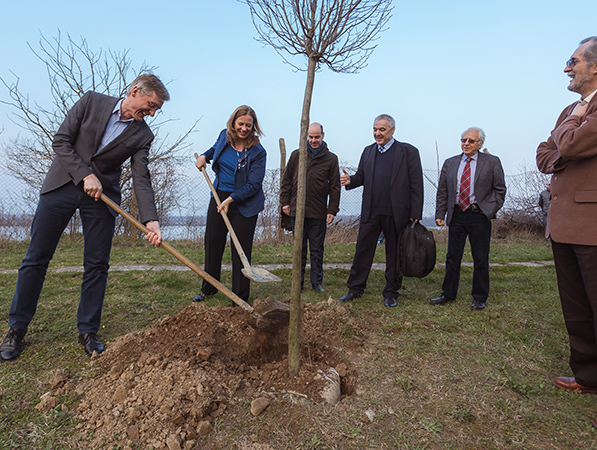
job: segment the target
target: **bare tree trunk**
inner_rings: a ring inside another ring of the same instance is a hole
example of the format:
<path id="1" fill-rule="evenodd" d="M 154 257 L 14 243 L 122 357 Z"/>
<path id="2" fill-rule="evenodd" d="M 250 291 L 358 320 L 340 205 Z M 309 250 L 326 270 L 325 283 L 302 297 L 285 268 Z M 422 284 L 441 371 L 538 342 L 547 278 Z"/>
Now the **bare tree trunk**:
<path id="1" fill-rule="evenodd" d="M 280 155 L 280 188 L 282 185 L 282 179 L 284 175 L 286 164 L 286 149 L 284 137 L 279 139 Z M 279 217 L 277 234 L 279 242 L 283 236 L 283 225 L 282 227 L 283 215 L 280 210 Z"/>
<path id="2" fill-rule="evenodd" d="M 297 181 L 297 198 L 294 233 L 293 250 L 293 264 L 289 331 L 288 346 L 289 371 L 292 376 L 298 376 L 300 362 L 300 345 L 299 341 L 300 327 L 301 293 L 301 266 L 304 220 L 305 194 L 307 159 L 307 139 L 309 123 L 309 115 L 312 97 L 317 60 L 309 56 L 307 73 L 307 77 L 301 121 L 301 128 L 299 150 L 299 159 Z"/>

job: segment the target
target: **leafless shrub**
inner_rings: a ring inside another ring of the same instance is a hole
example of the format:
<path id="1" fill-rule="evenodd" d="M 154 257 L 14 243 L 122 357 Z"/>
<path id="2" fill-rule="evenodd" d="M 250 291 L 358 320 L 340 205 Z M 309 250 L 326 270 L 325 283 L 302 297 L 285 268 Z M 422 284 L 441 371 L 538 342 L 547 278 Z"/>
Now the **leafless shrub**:
<path id="1" fill-rule="evenodd" d="M 12 139 L 4 147 L 6 158 L 5 168 L 16 178 L 25 182 L 29 188 L 25 193 L 26 200 L 36 204 L 39 190 L 53 159 L 52 140 L 57 130 L 76 101 L 86 92 L 90 90 L 117 97 L 125 96 L 129 72 L 133 72 L 131 60 L 126 49 L 120 52 L 93 50 L 84 38 L 76 41 L 68 34 L 64 40 L 59 30 L 57 37 L 49 39 L 42 34 L 37 48 L 29 46 L 32 52 L 43 64 L 48 76 L 52 101 L 49 107 L 30 101 L 29 96 L 19 87 L 19 78 L 15 74 L 15 81 L 9 82 L 0 77 L 0 81 L 6 89 L 10 100 L 1 102 L 14 108 L 13 120 L 25 133 Z M 149 122 L 156 136 L 149 154 L 149 165 L 156 194 L 156 203 L 160 220 L 180 208 L 173 169 L 180 163 L 179 153 L 188 146 L 186 140 L 193 131 L 196 123 L 187 132 L 171 141 L 169 134 L 160 133 L 170 120 L 161 118 L 159 114 Z M 122 180 L 123 208 L 135 215 L 136 207 L 132 190 L 132 178 L 129 161 L 122 166 Z M 134 74 L 129 82 L 138 74 L 152 72 L 156 67 L 142 65 Z M 129 223 L 119 222 L 118 232 L 131 231 Z M 81 230 L 76 218 L 69 227 L 72 232 Z"/>
<path id="2" fill-rule="evenodd" d="M 540 194 L 546 187 L 549 182 L 550 177 L 539 172 L 535 167 L 521 166 L 521 171 L 516 175 L 507 176 L 507 196 L 505 204 L 498 217 L 497 226 L 497 236 L 501 238 L 514 236 L 539 235 L 544 233 L 541 210 L 538 205 L 538 201 Z"/>

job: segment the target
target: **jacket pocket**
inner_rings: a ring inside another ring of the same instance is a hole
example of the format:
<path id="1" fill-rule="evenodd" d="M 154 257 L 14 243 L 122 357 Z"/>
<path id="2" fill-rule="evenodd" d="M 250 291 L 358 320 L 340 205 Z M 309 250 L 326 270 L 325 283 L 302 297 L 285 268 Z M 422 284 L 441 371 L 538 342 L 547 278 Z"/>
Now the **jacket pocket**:
<path id="1" fill-rule="evenodd" d="M 574 195 L 574 198 L 575 202 L 580 203 L 590 203 L 597 202 L 597 190 L 583 190 L 581 191 L 576 191 Z"/>

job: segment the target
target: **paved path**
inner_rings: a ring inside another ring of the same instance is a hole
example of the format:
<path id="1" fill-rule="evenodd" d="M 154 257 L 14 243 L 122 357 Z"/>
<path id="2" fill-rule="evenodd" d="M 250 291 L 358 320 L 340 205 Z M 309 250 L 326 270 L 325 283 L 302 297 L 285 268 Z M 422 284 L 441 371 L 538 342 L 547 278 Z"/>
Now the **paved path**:
<path id="1" fill-rule="evenodd" d="M 158 271 L 162 270 L 175 271 L 190 271 L 189 268 L 183 265 L 167 265 L 131 264 L 115 264 L 110 266 L 110 271 L 116 272 L 137 271 Z M 495 267 L 514 265 L 530 267 L 535 267 L 550 266 L 554 264 L 553 260 L 547 261 L 518 262 L 500 263 L 490 263 L 490 266 Z M 83 266 L 60 266 L 58 267 L 49 267 L 48 271 L 57 273 L 70 272 L 83 272 Z M 269 270 L 273 270 L 287 268 L 291 268 L 292 264 L 261 264 L 253 266 Z M 324 269 L 350 269 L 351 264 L 324 264 Z M 385 263 L 375 263 L 371 266 L 373 270 L 385 270 Z M 0 274 L 16 274 L 18 269 L 0 269 Z M 221 270 L 231 270 L 231 265 L 225 263 Z M 473 262 L 463 262 L 462 265 L 472 267 Z M 440 267 L 446 266 L 443 262 L 436 265 Z"/>

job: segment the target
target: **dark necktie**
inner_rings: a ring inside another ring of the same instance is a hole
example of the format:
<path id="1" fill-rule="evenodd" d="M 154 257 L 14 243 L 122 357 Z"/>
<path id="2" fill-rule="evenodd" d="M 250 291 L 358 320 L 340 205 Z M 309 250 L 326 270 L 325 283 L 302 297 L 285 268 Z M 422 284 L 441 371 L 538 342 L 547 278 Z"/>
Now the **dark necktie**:
<path id="1" fill-rule="evenodd" d="M 468 157 L 461 177 L 459 197 L 458 198 L 458 205 L 462 211 L 466 211 L 470 206 L 471 175 L 471 171 L 470 162 L 472 158 Z"/>

